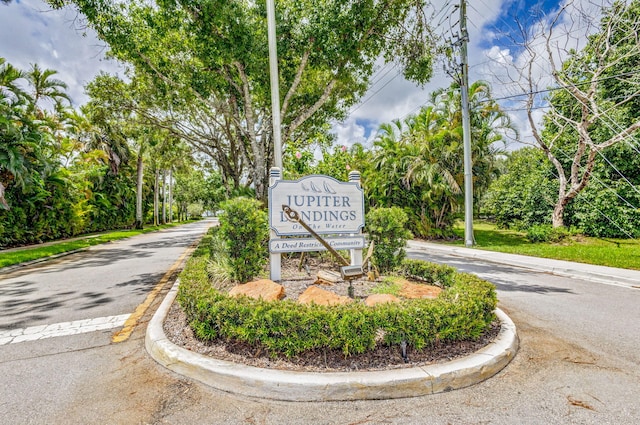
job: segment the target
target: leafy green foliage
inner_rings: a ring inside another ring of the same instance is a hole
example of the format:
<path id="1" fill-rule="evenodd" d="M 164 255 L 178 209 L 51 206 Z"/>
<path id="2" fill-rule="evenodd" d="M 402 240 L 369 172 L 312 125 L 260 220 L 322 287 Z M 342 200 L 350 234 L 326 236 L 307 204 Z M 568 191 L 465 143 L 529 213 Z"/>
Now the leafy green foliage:
<path id="1" fill-rule="evenodd" d="M 314 167 L 313 171 L 318 174 L 328 175 L 340 181 L 348 181 L 349 172 L 358 168 L 354 168 L 354 161 L 352 153 L 348 150 L 346 146 L 335 146 L 332 153 L 324 149 L 322 160 Z"/>
<path id="2" fill-rule="evenodd" d="M 539 225 L 534 225 L 528 228 L 526 232 L 526 236 L 529 241 L 533 243 L 540 242 L 551 242 L 556 243 L 561 241 L 570 235 L 569 230 L 563 227 L 553 227 L 549 224 L 537 224 Z"/>
<path id="3" fill-rule="evenodd" d="M 640 121 L 638 113 L 640 102 L 640 94 L 638 90 L 637 65 L 640 61 L 640 46 L 637 35 L 640 30 L 640 2 L 613 1 L 604 6 L 601 12 L 592 23 L 599 31 L 586 36 L 587 42 L 581 50 L 571 50 L 561 64 L 550 73 L 556 86 L 563 89 L 552 91 L 543 120 L 544 128 L 533 133 L 538 145 L 553 162 L 559 185 L 551 223 L 556 227 L 567 225 L 572 220 L 565 216 L 570 205 L 578 200 L 578 196 L 598 180 L 598 169 L 611 147 L 618 147 L 625 144 L 637 144 Z M 626 212 L 620 212 L 621 226 L 610 220 L 620 233 L 632 234 L 622 229 L 630 227 L 625 222 L 630 215 Z M 604 175 L 616 168 L 610 161 L 606 160 Z M 550 33 L 555 30 L 554 25 L 549 26 L 549 32 L 541 35 L 549 41 Z M 557 60 L 548 44 L 549 61 Z M 552 21 L 559 23 L 565 19 L 560 15 Z M 622 162 L 633 162 L 634 153 Z M 540 59 L 534 56 L 529 64 Z M 528 114 L 531 120 L 532 114 L 531 108 Z M 567 12 L 564 8 L 560 14 Z M 529 105 L 536 104 L 530 100 Z"/>
<path id="4" fill-rule="evenodd" d="M 363 183 L 371 206 L 397 206 L 403 208 L 409 216 L 408 226 L 415 235 L 432 238 L 452 236 L 452 227 L 459 214 L 464 201 L 462 190 L 464 181 L 462 125 L 458 87 L 454 85 L 445 90 L 439 90 L 431 94 L 431 105 L 422 109 L 419 113 L 404 120 L 382 125 L 374 144 L 371 166 L 363 171 Z M 508 134 L 514 132 L 508 117 L 492 99 L 489 85 L 484 82 L 476 82 L 471 87 L 470 96 L 471 118 L 474 130 L 472 160 L 474 180 L 474 198 L 478 201 L 498 171 L 496 156 L 499 152 L 494 142 L 504 141 Z"/>
<path id="5" fill-rule="evenodd" d="M 168 166 L 166 162 L 178 155 L 183 159 L 190 157 L 190 152 L 177 149 L 185 145 L 169 137 L 163 144 L 157 141 L 163 134 L 143 126 L 113 98 L 122 92 L 107 96 L 110 85 L 100 90 L 94 85 L 88 87 L 93 99 L 78 111 L 69 110 L 65 83 L 55 78 L 57 72 L 34 65 L 27 71 L 18 70 L 0 57 L 0 246 L 32 244 L 92 232 L 131 227 L 135 224 L 141 226 L 145 210 L 149 210 L 149 185 L 154 184 L 147 179 L 146 191 L 142 175 L 141 160 L 145 154 L 142 144 L 155 144 L 165 148 L 158 154 L 164 159 L 165 165 L 156 160 L 156 165 Z M 134 157 L 140 163 L 134 168 Z M 131 149 L 135 146 L 138 158 Z M 178 166 L 176 160 L 169 165 Z M 165 149 L 170 144 L 174 149 Z"/>
<path id="6" fill-rule="evenodd" d="M 224 202 L 221 206 L 223 212 L 219 217 L 221 234 L 226 243 L 226 248 L 232 272 L 232 277 L 236 282 L 244 283 L 250 280 L 260 273 L 267 259 L 268 221 L 267 215 L 260 202 L 254 199 L 239 197 Z"/>
<path id="7" fill-rule="evenodd" d="M 406 227 L 408 218 L 405 212 L 401 209 L 397 207 L 389 208 L 377 208 L 368 212 L 365 219 L 366 229 L 369 235 L 369 239 L 374 243 L 374 248 L 372 258 L 373 263 L 378 269 L 382 273 L 388 272 L 399 266 L 406 254 L 404 248 L 406 241 L 412 237 L 411 233 Z"/>
<path id="8" fill-rule="evenodd" d="M 551 172 L 551 165 L 539 149 L 529 147 L 512 152 L 507 159 L 506 172 L 491 184 L 483 201 L 483 208 L 490 217 L 494 218 L 499 227 L 507 228 L 526 229 L 534 225 L 547 223 L 551 223 L 551 214 L 557 193 L 557 183 Z"/>
<path id="9" fill-rule="evenodd" d="M 250 175 L 259 199 L 266 199 L 268 171 L 273 159 L 272 133 L 269 128 L 271 121 L 267 42 L 265 2 L 197 1 L 159 1 L 149 5 L 145 0 L 116 3 L 99 0 L 75 0 L 67 2 L 76 5 L 102 40 L 108 43 L 114 56 L 131 65 L 136 83 L 145 95 L 139 106 L 159 125 L 166 126 L 188 138 L 214 161 L 230 183 L 238 183 L 242 175 Z M 276 3 L 276 29 L 278 44 L 283 140 L 304 144 L 313 143 L 318 133 L 326 133 L 329 121 L 343 117 L 366 91 L 377 59 L 381 57 L 400 64 L 406 76 L 422 84 L 431 78 L 435 44 L 424 9 L 429 2 L 411 0 L 367 1 L 322 0 L 310 2 L 284 1 Z M 59 6 L 60 0 L 48 0 L 51 5 Z"/>
<path id="10" fill-rule="evenodd" d="M 452 284 L 456 271 L 453 267 L 445 265 L 433 263 L 412 259 L 405 259 L 402 264 L 401 270 L 398 272 L 405 276 L 421 280 L 427 283 L 445 288 Z"/>
<path id="11" fill-rule="evenodd" d="M 640 237 L 640 193 L 626 182 L 612 179 L 608 183 L 606 187 L 600 181 L 594 183 L 581 194 L 567 209 L 566 218 L 567 224 L 580 228 L 585 235 L 599 237 L 636 238 Z M 640 189 L 640 184 L 635 186 Z"/>

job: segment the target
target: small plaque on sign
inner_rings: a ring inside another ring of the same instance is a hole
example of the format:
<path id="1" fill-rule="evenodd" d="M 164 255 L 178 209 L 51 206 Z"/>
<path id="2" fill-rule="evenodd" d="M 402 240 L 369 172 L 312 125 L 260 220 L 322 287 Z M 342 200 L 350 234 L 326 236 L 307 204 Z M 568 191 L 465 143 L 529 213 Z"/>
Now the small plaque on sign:
<path id="1" fill-rule="evenodd" d="M 300 252 L 322 251 L 326 249 L 319 241 L 313 238 L 274 238 L 269 241 L 269 249 L 271 253 Z M 336 250 L 340 250 L 363 249 L 365 245 L 365 238 L 362 236 L 355 236 L 353 237 L 347 237 L 323 238 Z"/>

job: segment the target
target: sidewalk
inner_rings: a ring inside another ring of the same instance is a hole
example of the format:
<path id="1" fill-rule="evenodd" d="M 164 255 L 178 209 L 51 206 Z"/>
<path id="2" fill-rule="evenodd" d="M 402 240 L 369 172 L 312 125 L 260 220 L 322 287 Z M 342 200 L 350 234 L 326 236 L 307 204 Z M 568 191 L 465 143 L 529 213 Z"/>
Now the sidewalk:
<path id="1" fill-rule="evenodd" d="M 412 240 L 407 243 L 407 251 L 415 251 L 441 253 L 471 259 L 526 268 L 566 277 L 573 277 L 589 281 L 618 286 L 640 289 L 640 270 L 633 270 L 586 264 L 567 261 L 488 251 L 475 248 L 460 247 Z"/>

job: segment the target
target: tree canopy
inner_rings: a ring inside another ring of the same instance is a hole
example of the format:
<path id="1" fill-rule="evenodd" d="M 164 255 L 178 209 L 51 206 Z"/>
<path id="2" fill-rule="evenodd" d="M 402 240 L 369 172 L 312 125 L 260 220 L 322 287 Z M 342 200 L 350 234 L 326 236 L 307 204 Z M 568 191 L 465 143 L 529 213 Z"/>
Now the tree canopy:
<path id="1" fill-rule="evenodd" d="M 255 187 L 258 197 L 265 198 L 268 171 L 273 159 L 266 11 L 264 2 L 215 0 L 189 1 L 172 0 L 117 2 L 102 0 L 50 1 L 55 7 L 73 3 L 111 49 L 111 54 L 132 66 L 137 78 L 153 94 L 144 96 L 154 103 L 147 108 L 149 117 L 213 154 L 232 156 L 242 162 L 248 181 Z M 281 101 L 282 133 L 284 143 L 294 142 L 303 143 L 331 119 L 343 117 L 348 108 L 365 92 L 376 61 L 379 57 L 400 62 L 407 77 L 420 83 L 426 82 L 432 74 L 434 44 L 424 7 L 429 3 L 419 0 L 388 0 L 373 2 L 366 0 L 323 0 L 305 1 L 281 0 L 276 5 Z"/>

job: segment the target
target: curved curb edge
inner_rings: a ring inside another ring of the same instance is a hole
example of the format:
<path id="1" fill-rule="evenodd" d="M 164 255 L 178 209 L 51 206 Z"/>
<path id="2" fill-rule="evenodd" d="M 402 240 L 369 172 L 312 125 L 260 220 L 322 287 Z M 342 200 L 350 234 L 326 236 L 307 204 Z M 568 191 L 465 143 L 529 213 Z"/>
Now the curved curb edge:
<path id="1" fill-rule="evenodd" d="M 496 314 L 501 322 L 501 329 L 496 340 L 471 355 L 445 363 L 412 368 L 362 372 L 338 372 L 326 373 L 286 371 L 253 367 L 216 359 L 189 351 L 170 342 L 164 333 L 163 323 L 176 296 L 179 284 L 177 280 L 147 326 L 144 346 L 153 359 L 170 370 L 226 392 L 261 398 L 291 401 L 327 401 L 388 399 L 420 396 L 453 390 L 476 384 L 490 378 L 501 370 L 514 358 L 519 346 L 515 325 L 505 313 L 496 308 Z"/>

